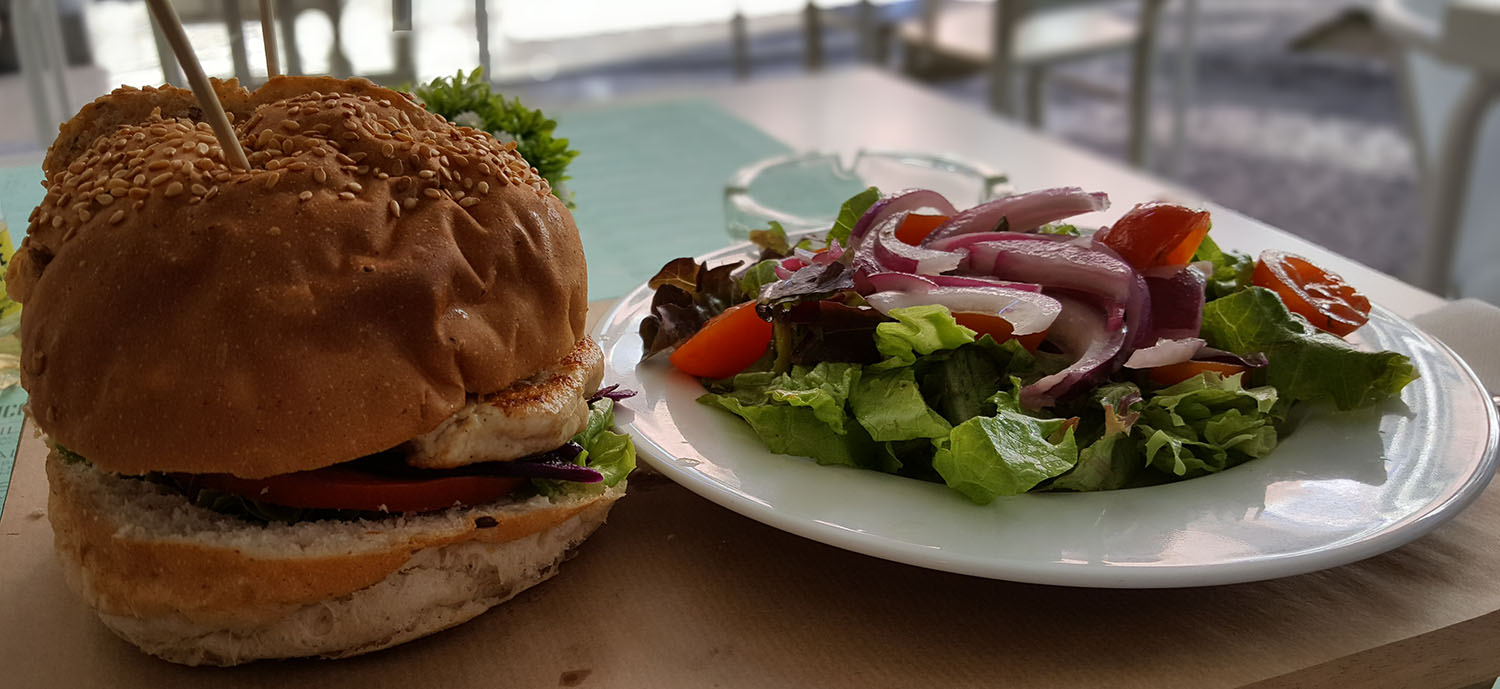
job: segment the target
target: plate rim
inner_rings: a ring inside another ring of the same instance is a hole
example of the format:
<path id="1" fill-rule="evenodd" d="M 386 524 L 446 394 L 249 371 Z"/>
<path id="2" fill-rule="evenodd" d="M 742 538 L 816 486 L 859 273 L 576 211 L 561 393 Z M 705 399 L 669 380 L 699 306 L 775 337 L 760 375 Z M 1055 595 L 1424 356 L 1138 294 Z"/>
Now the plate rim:
<path id="1" fill-rule="evenodd" d="M 1486 438 L 1476 469 L 1445 500 L 1424 507 L 1410 522 L 1383 530 L 1343 546 L 1299 551 L 1282 556 L 1216 565 L 1192 564 L 1153 564 L 1145 567 L 1091 563 L 1049 562 L 1037 567 L 1018 567 L 1009 562 L 1003 572 L 968 557 L 919 558 L 901 549 L 882 547 L 886 538 L 789 515 L 727 488 L 707 476 L 680 465 L 656 443 L 636 429 L 622 429 L 635 439 L 638 451 L 652 468 L 700 497 L 743 516 L 799 537 L 868 556 L 938 571 L 1020 583 L 1110 589 L 1153 589 L 1227 585 L 1284 578 L 1350 564 L 1396 549 L 1426 535 L 1467 508 L 1485 491 L 1500 464 L 1500 415 L 1495 404 L 1485 404 Z M 1419 337 L 1456 363 L 1466 382 L 1487 399 L 1492 397 L 1468 363 L 1451 347 L 1405 318 L 1376 303 L 1373 308 L 1384 318 Z M 604 336 L 612 324 L 628 325 L 630 319 L 619 320 L 622 312 L 651 291 L 645 281 L 622 296 L 601 316 L 590 333 L 600 344 L 607 364 L 614 341 Z M 749 251 L 753 245 L 742 241 L 693 258 L 700 262 L 730 260 Z M 620 335 L 627 337 L 635 333 L 625 328 Z"/>

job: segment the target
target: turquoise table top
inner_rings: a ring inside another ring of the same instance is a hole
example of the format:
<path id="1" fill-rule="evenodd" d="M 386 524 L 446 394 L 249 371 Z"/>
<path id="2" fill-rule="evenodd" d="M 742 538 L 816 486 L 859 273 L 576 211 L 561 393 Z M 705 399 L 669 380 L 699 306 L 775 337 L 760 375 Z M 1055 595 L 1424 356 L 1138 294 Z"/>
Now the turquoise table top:
<path id="1" fill-rule="evenodd" d="M 574 213 L 588 259 L 590 300 L 620 296 L 651 276 L 660 265 L 673 257 L 705 253 L 728 244 L 722 204 L 724 183 L 738 168 L 765 157 L 789 151 L 785 145 L 713 104 L 697 101 L 670 102 L 564 111 L 558 115 L 559 133 L 570 138 L 574 148 L 582 152 L 570 168 L 574 179 L 568 183 L 578 207 Z M 43 197 L 40 165 L 0 169 L 0 209 L 18 241 L 30 211 Z M 24 402 L 24 391 L 14 388 L 0 393 L 0 509 L 8 486 L 22 415 L 6 413 Z"/>

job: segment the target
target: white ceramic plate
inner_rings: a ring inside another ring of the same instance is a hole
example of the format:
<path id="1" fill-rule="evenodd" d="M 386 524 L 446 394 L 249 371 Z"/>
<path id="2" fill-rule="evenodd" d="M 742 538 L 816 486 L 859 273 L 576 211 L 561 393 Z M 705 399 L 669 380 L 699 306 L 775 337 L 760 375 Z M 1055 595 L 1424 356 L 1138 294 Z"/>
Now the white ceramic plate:
<path id="1" fill-rule="evenodd" d="M 648 464 L 701 496 L 755 520 L 816 541 L 881 558 L 946 571 L 1014 581 L 1089 587 L 1146 588 L 1216 585 L 1287 576 L 1350 563 L 1408 543 L 1455 515 L 1480 493 L 1496 469 L 1497 418 L 1490 397 L 1466 365 L 1445 346 L 1380 307 L 1353 339 L 1363 348 L 1396 350 L 1411 357 L 1422 377 L 1406 388 L 1400 399 L 1377 409 L 1348 413 L 1316 408 L 1270 455 L 1217 474 L 1163 486 L 1083 494 L 1025 494 L 977 506 L 945 486 L 768 452 L 740 418 L 694 401 L 704 391 L 695 379 L 675 371 L 661 356 L 642 364 L 638 325 L 648 311 L 652 292 L 643 285 L 621 300 L 595 329 L 605 353 L 606 381 L 641 392 L 621 405 L 616 424 L 631 435 Z M 712 263 L 750 257 L 748 245 L 738 245 L 701 258 Z"/>

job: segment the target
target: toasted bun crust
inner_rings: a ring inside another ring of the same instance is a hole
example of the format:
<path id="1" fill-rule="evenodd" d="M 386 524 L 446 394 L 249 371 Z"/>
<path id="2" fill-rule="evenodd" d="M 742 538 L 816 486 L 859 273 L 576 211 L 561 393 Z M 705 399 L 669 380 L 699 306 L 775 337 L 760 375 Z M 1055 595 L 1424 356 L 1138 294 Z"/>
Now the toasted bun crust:
<path id="1" fill-rule="evenodd" d="M 358 78 L 278 77 L 251 93 L 230 82 L 217 85 L 254 170 L 230 169 L 190 93 L 180 89 L 121 89 L 90 104 L 62 128 L 44 163 L 47 190 L 7 276 L 11 294 L 22 301 L 22 376 L 37 424 L 57 441 L 111 472 L 223 472 L 252 478 L 322 467 L 395 446 L 437 426 L 465 404 L 466 396 L 499 391 L 568 355 L 583 336 L 588 289 L 580 237 L 568 212 L 512 146 L 426 112 L 403 95 Z"/>
<path id="2" fill-rule="evenodd" d="M 65 462 L 54 452 L 46 462 L 50 486 L 49 511 L 57 548 L 69 586 L 95 609 L 108 627 L 149 653 L 183 664 L 232 665 L 257 659 L 311 656 L 340 657 L 381 649 L 461 623 L 554 574 L 557 565 L 600 524 L 625 488 L 624 482 L 600 495 L 559 501 L 506 499 L 486 505 L 454 508 L 436 513 L 396 516 L 377 522 L 318 521 L 261 526 L 190 505 L 185 498 L 150 482 L 104 473 L 88 465 Z"/>

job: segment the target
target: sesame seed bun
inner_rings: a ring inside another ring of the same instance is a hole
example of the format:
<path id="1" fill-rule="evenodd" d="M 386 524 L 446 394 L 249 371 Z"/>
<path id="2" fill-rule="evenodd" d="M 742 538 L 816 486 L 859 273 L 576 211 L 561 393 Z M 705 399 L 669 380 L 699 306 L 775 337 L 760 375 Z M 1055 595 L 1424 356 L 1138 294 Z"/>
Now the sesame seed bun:
<path id="1" fill-rule="evenodd" d="M 569 212 L 511 145 L 428 113 L 404 95 L 361 79 L 278 76 L 252 93 L 229 81 L 216 85 L 253 170 L 230 168 L 190 92 L 180 89 L 121 89 L 94 102 L 64 124 L 44 163 L 47 192 L 7 273 L 7 288 L 25 307 L 22 318 L 22 382 L 30 393 L 32 416 L 44 432 L 109 473 L 220 472 L 253 478 L 323 467 L 396 446 L 437 426 L 474 396 L 499 391 L 570 354 L 583 336 L 587 286 L 581 242 Z"/>

